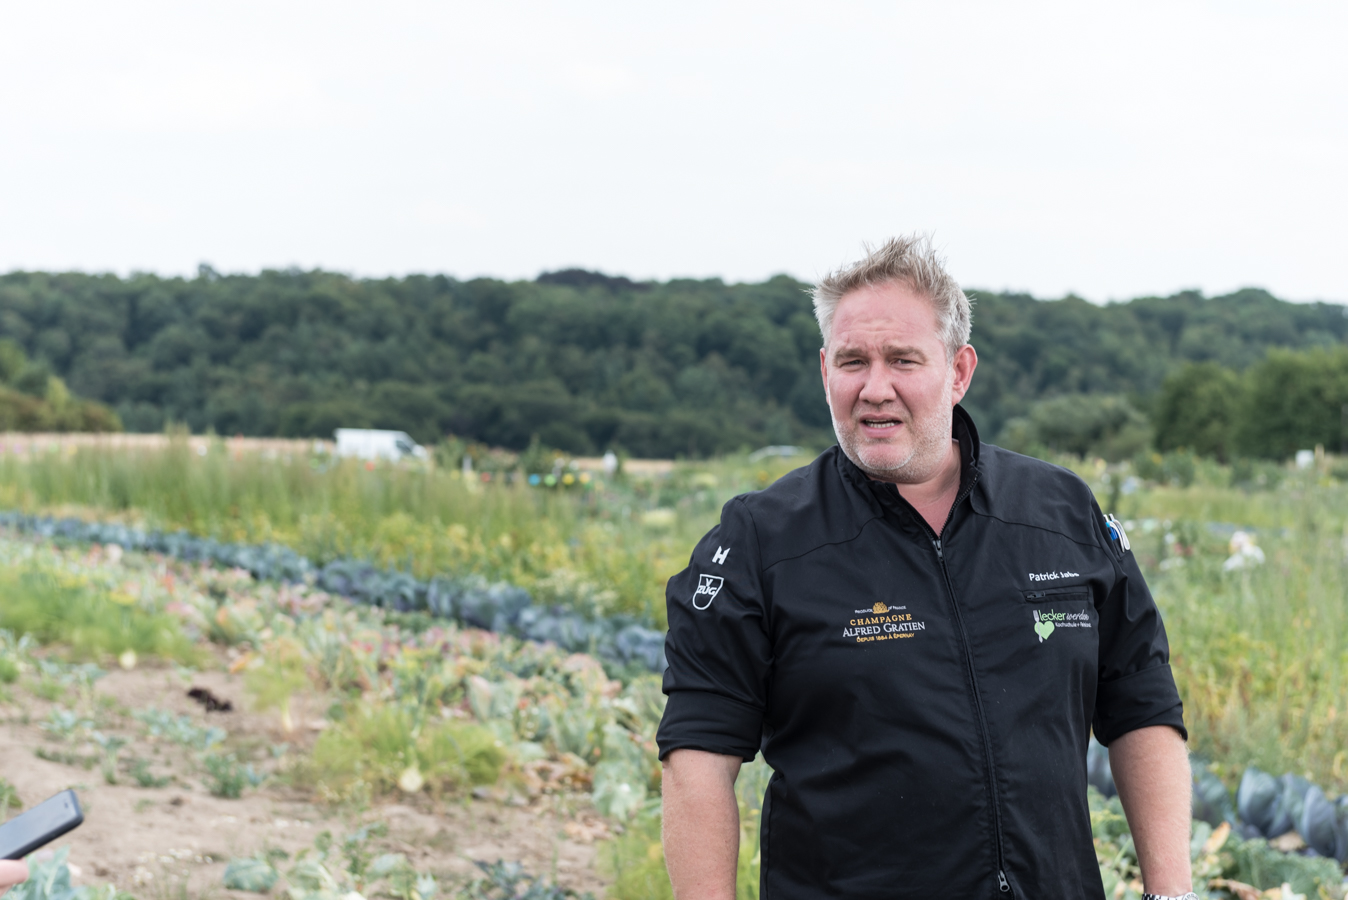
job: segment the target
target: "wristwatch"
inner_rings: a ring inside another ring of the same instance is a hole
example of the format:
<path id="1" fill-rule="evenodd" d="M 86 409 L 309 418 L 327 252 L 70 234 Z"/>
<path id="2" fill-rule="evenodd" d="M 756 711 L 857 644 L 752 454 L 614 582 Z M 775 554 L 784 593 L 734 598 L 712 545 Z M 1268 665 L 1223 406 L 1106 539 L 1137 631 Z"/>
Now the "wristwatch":
<path id="1" fill-rule="evenodd" d="M 1148 893 L 1142 894 L 1142 900 L 1199 900 L 1198 896 L 1191 891 L 1177 897 L 1170 897 L 1163 895 Z"/>

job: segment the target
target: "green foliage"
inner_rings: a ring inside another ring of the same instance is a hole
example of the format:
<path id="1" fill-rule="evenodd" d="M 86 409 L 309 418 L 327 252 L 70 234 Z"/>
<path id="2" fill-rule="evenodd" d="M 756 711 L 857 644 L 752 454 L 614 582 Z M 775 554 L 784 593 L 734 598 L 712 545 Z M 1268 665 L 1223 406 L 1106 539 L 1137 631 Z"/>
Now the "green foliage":
<path id="1" fill-rule="evenodd" d="M 365 468 L 352 462 L 337 465 L 320 458 L 267 459 L 251 453 L 235 460 L 219 444 L 203 457 L 176 441 L 164 452 L 81 450 L 71 456 L 51 454 L 20 462 L 8 454 L 0 458 L 0 504 L 37 509 L 73 504 L 95 512 L 143 519 L 153 527 L 248 543 L 273 541 L 289 546 L 321 564 L 339 557 L 363 558 L 425 578 L 444 572 L 478 574 L 531 589 L 541 603 L 557 603 L 597 614 L 623 613 L 663 622 L 665 581 L 687 563 L 687 549 L 714 522 L 722 504 L 735 494 L 765 486 L 809 457 L 752 460 L 738 455 L 707 465 L 683 464 L 667 477 L 625 475 L 613 480 L 593 479 L 583 492 L 536 490 L 521 484 L 465 482 L 457 469 Z M 232 644 L 248 636 L 241 617 L 206 623 L 215 638 Z M 668 514 L 664 524 L 644 521 L 646 512 Z"/>
<path id="2" fill-rule="evenodd" d="M 1141 478 L 1153 483 L 1184 488 L 1193 484 L 1199 471 L 1200 461 L 1190 450 L 1178 450 L 1163 454 L 1159 453 L 1139 453 L 1132 460 L 1134 472 Z"/>
<path id="3" fill-rule="evenodd" d="M 223 884 L 228 889 L 259 893 L 267 893 L 281 876 L 270 860 L 263 856 L 262 857 L 235 858 L 230 860 L 223 875 Z"/>
<path id="4" fill-rule="evenodd" d="M 484 875 L 470 883 L 461 895 L 466 900 L 564 900 L 568 898 L 593 899 L 593 895 L 588 893 L 583 895 L 528 874 L 520 863 L 499 860 L 495 863 L 475 862 Z"/>
<path id="5" fill-rule="evenodd" d="M 48 712 L 47 719 L 40 724 L 41 729 L 53 739 L 65 741 L 71 740 L 78 734 L 92 728 L 93 722 L 71 710 L 59 707 L 55 707 Z"/>
<path id="6" fill-rule="evenodd" d="M 213 796 L 229 799 L 238 799 L 246 787 L 258 787 L 265 778 L 255 772 L 251 764 L 242 764 L 234 754 L 207 753 L 201 761 L 207 776 L 206 787 Z"/>
<path id="7" fill-rule="evenodd" d="M 1181 449 L 1227 461 L 1241 456 L 1285 460 L 1298 450 L 1322 446 L 1332 451 L 1342 449 L 1348 441 L 1348 347 L 1320 348 L 1301 351 L 1274 349 L 1242 374 L 1213 362 L 1190 365 L 1167 377 L 1155 405 L 1156 447 L 1161 450 Z"/>
<path id="8" fill-rule="evenodd" d="M 105 782 L 110 785 L 118 783 L 118 765 L 120 749 L 128 743 L 126 739 L 117 735 L 106 735 L 101 732 L 93 731 L 90 736 L 101 752 L 101 768 Z"/>
<path id="9" fill-rule="evenodd" d="M 27 860 L 30 873 L 28 880 L 10 889 L 6 896 L 11 900 L 135 900 L 132 896 L 110 884 L 73 886 L 71 882 L 71 874 L 67 860 L 71 848 L 64 846 L 56 850 L 51 858 L 44 860 L 31 856 Z"/>
<path id="10" fill-rule="evenodd" d="M 161 788 L 167 786 L 173 779 L 168 776 L 155 776 L 151 770 L 149 760 L 142 758 L 134 758 L 129 762 L 128 772 L 136 784 L 142 788 Z"/>
<path id="11" fill-rule="evenodd" d="M 12 630 L 0 628 L 0 698 L 5 696 L 4 686 L 15 683 L 28 665 L 28 660 L 35 642 L 31 636 L 25 635 L 16 636 Z"/>
<path id="12" fill-rule="evenodd" d="M 295 731 L 291 713 L 291 700 L 296 693 L 310 686 L 310 680 L 305 668 L 302 647 L 294 640 L 284 639 L 269 643 L 259 665 L 246 672 L 245 684 L 260 710 L 280 709 L 283 729 L 288 734 Z"/>
<path id="13" fill-rule="evenodd" d="M 1242 841 L 1231 833 L 1230 824 L 1224 824 L 1215 829 L 1205 822 L 1193 821 L 1190 848 L 1195 891 L 1200 898 L 1225 898 L 1228 894 L 1208 887 L 1212 882 L 1224 890 L 1231 881 L 1264 890 L 1290 884 L 1293 892 L 1310 897 L 1339 898 L 1343 895 L 1342 872 L 1333 860 L 1285 853 L 1273 849 L 1263 840 Z M 1088 787 L 1088 798 L 1092 831 L 1106 896 L 1139 900 L 1143 887 L 1136 849 L 1118 796 L 1106 799 L 1093 787 Z"/>
<path id="14" fill-rule="evenodd" d="M 119 431 L 123 428 L 116 414 L 101 404 L 72 397 L 64 381 L 52 373 L 46 362 L 30 363 L 22 348 L 11 338 L 0 339 L 0 430 L 32 432 L 65 431 L 94 432 Z"/>
<path id="15" fill-rule="evenodd" d="M 0 567 L 0 592 L 6 599 L 0 606 L 0 627 L 18 634 L 29 634 L 43 644 L 60 642 L 64 651 L 75 659 L 101 659 L 131 649 L 139 655 L 188 662 L 197 661 L 197 650 L 173 617 L 137 604 L 134 599 L 104 590 L 78 577 L 37 567 L 7 567 Z"/>
<path id="16" fill-rule="evenodd" d="M 0 381 L 10 385 L 15 382 L 19 376 L 28 366 L 28 359 L 26 353 L 13 339 L 5 338 L 0 340 Z"/>
<path id="17" fill-rule="evenodd" d="M 375 854 L 371 847 L 372 840 L 387 835 L 387 827 L 381 823 L 371 823 L 346 836 L 336 847 L 331 832 L 325 831 L 317 835 L 313 847 L 301 851 L 296 857 L 296 864 L 286 872 L 287 893 L 292 900 L 345 900 L 354 892 L 368 896 L 383 896 L 401 900 L 433 900 L 440 889 L 434 875 L 416 871 L 403 853 Z M 270 879 L 268 888 L 276 882 L 274 863 L 288 856 L 283 850 L 271 849 L 248 859 L 235 860 L 241 881 L 246 875 L 260 884 Z M 380 888 L 376 893 L 370 889 L 377 884 Z M 226 872 L 226 887 L 231 886 Z"/>
<path id="18" fill-rule="evenodd" d="M 429 721 L 418 727 L 408 710 L 385 704 L 372 705 L 361 703 L 322 733 L 301 775 L 302 781 L 312 781 L 327 798 L 344 801 L 363 788 L 381 793 L 395 791 L 410 768 L 418 773 L 417 790 L 423 784 L 435 794 L 475 785 L 496 783 L 506 756 L 496 735 L 481 726 L 451 721 Z"/>
<path id="19" fill-rule="evenodd" d="M 1153 395 L 1167 375 L 1186 362 L 1210 360 L 1240 372 L 1262 359 L 1270 346 L 1300 349 L 1343 342 L 1348 334 L 1348 320 L 1338 304 L 1286 304 L 1259 290 L 1246 290 L 1209 299 L 1191 290 L 1168 297 L 1149 297 L 1100 307 L 1074 297 L 1046 302 L 1024 295 L 977 292 L 972 342 L 980 354 L 979 368 L 965 402 L 986 435 L 996 435 L 1009 418 L 1025 415 L 1034 401 L 1060 393 Z"/>
<path id="20" fill-rule="evenodd" d="M 802 285 L 784 276 L 759 285 L 727 286 L 718 281 L 677 281 L 665 285 L 460 282 L 440 276 L 360 282 L 332 273 L 266 272 L 259 276 L 193 280 L 33 274 L 0 276 L 0 318 L 5 332 L 86 395 L 113 404 L 132 430 L 158 431 L 169 421 L 184 422 L 198 432 L 329 436 L 336 426 L 399 427 L 425 442 L 451 431 L 494 445 L 523 449 L 535 433 L 545 444 L 578 453 L 616 445 L 643 456 L 698 455 L 756 445 L 828 439 L 815 357 L 819 339 Z"/>
<path id="21" fill-rule="evenodd" d="M 23 803 L 16 788 L 6 779 L 0 777 L 0 822 L 7 821 L 11 810 L 18 811 L 23 809 Z"/>
<path id="22" fill-rule="evenodd" d="M 1041 456 L 1047 453 L 1070 454 L 1081 457 L 1096 456 L 1112 461 L 1126 459 L 1148 445 L 1151 435 L 1146 418 L 1123 397 L 1110 395 L 1067 394 L 1039 401 L 1032 405 L 1025 416 L 1014 418 L 1007 423 L 998 441 L 1004 447 L 1020 452 Z"/>
<path id="23" fill-rule="evenodd" d="M 781 275 L 761 284 L 728 285 L 716 280 L 637 284 L 592 273 L 554 273 L 532 283 L 413 276 L 402 279 L 358 280 L 327 272 L 271 271 L 257 275 L 192 279 L 17 273 L 0 276 L 0 333 L 78 393 L 113 406 L 131 431 L 155 431 L 179 421 L 200 432 L 329 436 L 336 426 L 398 427 L 427 442 L 451 432 L 482 443 L 522 450 L 536 434 L 543 444 L 579 454 L 620 446 L 638 457 L 702 456 L 769 444 L 823 444 L 832 441 L 818 371 L 819 337 L 804 284 Z M 1300 348 L 1343 342 L 1348 326 L 1338 305 L 1284 303 L 1260 290 L 1207 299 L 1193 292 L 1097 307 L 1074 296 L 1046 303 L 1023 295 L 978 292 L 973 339 L 982 363 L 967 401 L 990 436 L 1041 398 L 1060 393 L 1151 395 L 1181 362 L 1210 360 L 1240 371 L 1262 358 L 1269 346 Z"/>
<path id="24" fill-rule="evenodd" d="M 664 860 L 661 832 L 661 819 L 658 809 L 650 809 L 628 824 L 622 835 L 610 841 L 600 850 L 599 863 L 604 874 L 612 880 L 608 893 L 611 900 L 673 900 L 673 893 Z"/>
<path id="25" fill-rule="evenodd" d="M 1348 607 L 1341 601 L 1348 589 L 1348 485 L 1322 483 L 1313 472 L 1288 473 L 1278 489 L 1247 494 L 1199 477 L 1188 487 L 1142 488 L 1122 500 L 1120 516 L 1128 521 L 1132 547 L 1164 616 L 1171 647 L 1171 663 L 1184 705 L 1193 751 L 1215 761 L 1213 768 L 1232 786 L 1247 764 L 1269 771 L 1305 773 L 1332 794 L 1348 791 L 1348 775 L 1342 751 L 1348 744 L 1348 719 L 1342 701 L 1348 678 Z M 1229 570 L 1224 566 L 1233 552 L 1229 539 L 1237 527 L 1254 536 L 1267 562 Z"/>
<path id="26" fill-rule="evenodd" d="M 601 852 L 599 863 L 605 874 L 613 880 L 608 895 L 615 900 L 672 900 L 673 895 L 664 860 L 661 832 L 660 805 L 653 802 L 645 807 L 620 836 L 611 841 Z M 735 785 L 740 821 L 740 836 L 736 895 L 739 900 L 756 900 L 760 895 L 760 840 L 762 803 L 772 771 L 760 758 L 742 766 Z"/>
<path id="27" fill-rule="evenodd" d="M 1156 431 L 1156 447 L 1163 451 L 1181 449 L 1227 461 L 1234 455 L 1238 418 L 1246 404 L 1243 382 L 1235 372 L 1211 361 L 1188 364 L 1166 378 L 1156 401 L 1153 420 Z"/>
<path id="28" fill-rule="evenodd" d="M 1326 896 L 1320 893 L 1321 887 L 1336 889 L 1341 896 L 1343 884 L 1343 872 L 1334 860 L 1320 857 L 1310 857 L 1280 852 L 1262 840 L 1239 841 L 1232 839 L 1222 849 L 1224 877 L 1263 890 L 1280 887 L 1284 884 L 1290 884 L 1292 891 L 1309 897 Z"/>
<path id="29" fill-rule="evenodd" d="M 134 712 L 133 716 L 145 726 L 146 733 L 154 737 L 162 738 L 193 750 L 206 751 L 223 742 L 227 736 L 225 730 L 214 726 L 198 726 L 188 715 L 178 715 L 152 707 Z"/>
<path id="30" fill-rule="evenodd" d="M 1241 449 L 1249 455 L 1277 459 L 1289 458 L 1297 449 L 1310 449 L 1319 444 L 1334 451 L 1348 445 L 1348 347 L 1338 347 L 1333 349 L 1316 349 L 1301 353 L 1279 350 L 1271 350 L 1266 359 L 1251 368 L 1247 375 L 1249 399 L 1241 418 L 1239 433 Z"/>

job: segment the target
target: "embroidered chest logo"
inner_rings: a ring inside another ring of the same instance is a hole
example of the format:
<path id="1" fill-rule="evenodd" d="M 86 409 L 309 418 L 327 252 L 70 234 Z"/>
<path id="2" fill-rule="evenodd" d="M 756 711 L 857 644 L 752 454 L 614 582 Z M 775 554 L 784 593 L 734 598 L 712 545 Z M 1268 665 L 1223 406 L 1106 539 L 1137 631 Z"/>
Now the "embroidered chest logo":
<path id="1" fill-rule="evenodd" d="M 917 633 L 925 630 L 926 626 L 925 621 L 915 621 L 911 613 L 906 612 L 906 606 L 888 605 L 881 601 L 876 601 L 870 608 L 854 610 L 856 617 L 849 619 L 848 624 L 843 630 L 842 637 L 852 639 L 858 644 L 906 638 L 911 638 Z"/>
<path id="2" fill-rule="evenodd" d="M 1034 619 L 1034 630 L 1040 643 L 1044 642 L 1059 628 L 1092 628 L 1088 611 L 1067 613 L 1050 610 L 1040 610 L 1036 609 L 1032 611 Z"/>
<path id="3" fill-rule="evenodd" d="M 708 608 L 722 587 L 724 579 L 722 576 L 704 575 L 699 575 L 698 585 L 692 600 L 694 608 L 700 610 Z"/>

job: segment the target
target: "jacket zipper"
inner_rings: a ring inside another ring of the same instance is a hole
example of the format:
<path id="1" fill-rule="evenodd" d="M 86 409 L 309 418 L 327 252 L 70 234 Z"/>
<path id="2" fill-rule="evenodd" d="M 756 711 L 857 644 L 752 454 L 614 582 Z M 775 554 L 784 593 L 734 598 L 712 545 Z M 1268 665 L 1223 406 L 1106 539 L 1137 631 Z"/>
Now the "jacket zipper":
<path id="1" fill-rule="evenodd" d="M 996 855 L 998 868 L 997 876 L 1000 892 L 1009 893 L 1011 889 L 1005 874 L 1005 861 L 1003 851 L 1003 838 L 995 771 L 990 737 L 967 636 L 945 560 L 941 540 L 919 514 L 918 519 L 927 531 L 936 553 L 959 632 L 984 750 L 988 790 L 993 819 Z M 959 493 L 948 514 L 942 533 L 948 527 L 956 509 L 970 494 L 977 479 L 977 470 L 966 488 Z"/>

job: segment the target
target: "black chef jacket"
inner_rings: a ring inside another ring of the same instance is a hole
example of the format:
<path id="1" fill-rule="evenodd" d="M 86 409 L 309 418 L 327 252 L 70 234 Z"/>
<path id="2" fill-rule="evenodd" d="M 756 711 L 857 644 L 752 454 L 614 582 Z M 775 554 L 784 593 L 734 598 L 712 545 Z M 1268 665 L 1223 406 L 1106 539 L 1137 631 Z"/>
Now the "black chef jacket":
<path id="1" fill-rule="evenodd" d="M 1133 557 L 1111 533 L 1086 483 L 1065 469 L 979 442 L 972 419 L 957 405 L 953 424 L 962 454 L 961 490 L 939 539 L 892 485 L 870 480 L 835 446 L 765 490 L 733 498 L 693 553 L 689 567 L 668 582 L 667 707 L 657 736 L 661 754 L 687 747 L 751 760 L 759 749 L 775 772 L 767 789 L 761 822 L 761 895 L 770 898 L 1103 898 L 1086 797 L 1086 751 L 1091 729 L 1103 745 L 1141 726 L 1171 725 L 1186 737 L 1162 620 Z"/>

